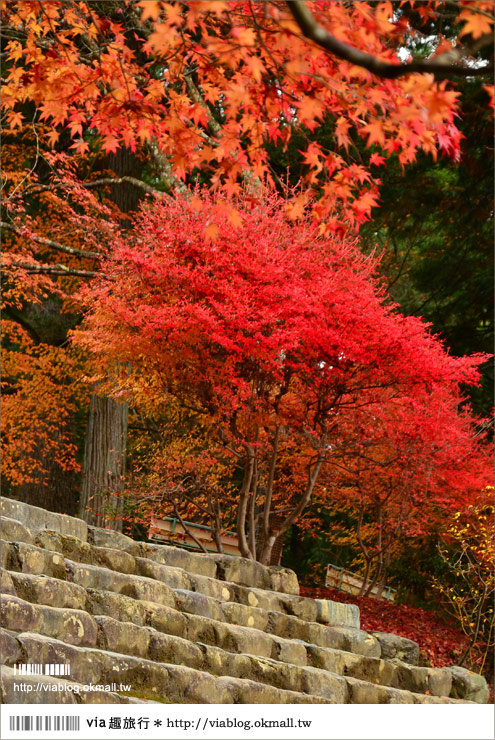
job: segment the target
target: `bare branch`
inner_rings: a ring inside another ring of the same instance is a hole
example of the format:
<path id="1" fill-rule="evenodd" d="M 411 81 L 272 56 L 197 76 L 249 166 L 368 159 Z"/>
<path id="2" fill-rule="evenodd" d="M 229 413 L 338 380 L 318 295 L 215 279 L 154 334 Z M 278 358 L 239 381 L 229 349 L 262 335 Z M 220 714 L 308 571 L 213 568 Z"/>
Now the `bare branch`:
<path id="1" fill-rule="evenodd" d="M 49 239 L 31 234 L 22 229 L 2 221 L 0 221 L 0 227 L 28 239 L 33 242 L 70 255 L 91 259 L 99 259 L 103 256 L 99 253 L 82 250 L 64 245 Z"/>
<path id="2" fill-rule="evenodd" d="M 3 268 L 14 267 L 24 269 L 29 273 L 38 273 L 62 276 L 71 276 L 89 278 L 95 277 L 99 274 L 94 271 L 89 271 L 74 269 L 60 264 L 52 265 L 39 265 L 20 262 L 11 262 L 7 264 L 3 264 Z"/>
<path id="3" fill-rule="evenodd" d="M 151 195 L 165 197 L 167 193 L 157 189 L 138 179 L 131 176 L 120 176 L 122 177 L 111 178 L 113 177 L 99 179 L 88 183 L 81 183 L 84 188 L 91 189 L 107 184 L 112 185 L 126 183 L 130 184 L 138 188 Z"/>
<path id="4" fill-rule="evenodd" d="M 286 4 L 290 10 L 303 35 L 327 51 L 344 60 L 368 70 L 379 77 L 393 79 L 412 73 L 423 73 L 428 72 L 440 77 L 451 76 L 471 77 L 483 75 L 491 76 L 493 72 L 493 65 L 477 68 L 466 66 L 458 63 L 469 56 L 481 48 L 478 42 L 475 48 L 459 47 L 437 57 L 433 60 L 417 59 L 411 62 L 402 64 L 392 64 L 379 59 L 335 38 L 318 23 L 303 0 L 286 0 Z M 490 35 L 490 39 L 482 38 L 483 46 L 493 41 Z"/>

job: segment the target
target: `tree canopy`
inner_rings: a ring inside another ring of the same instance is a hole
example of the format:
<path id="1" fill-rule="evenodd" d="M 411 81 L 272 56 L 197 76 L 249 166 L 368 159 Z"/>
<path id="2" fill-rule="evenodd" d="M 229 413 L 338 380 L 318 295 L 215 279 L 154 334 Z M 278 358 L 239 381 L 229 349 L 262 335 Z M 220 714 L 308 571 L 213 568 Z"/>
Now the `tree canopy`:
<path id="1" fill-rule="evenodd" d="M 300 2 L 116 0 L 25 0 L 4 3 L 2 21 L 3 228 L 4 232 L 5 468 L 12 489 L 53 481 L 56 469 L 72 476 L 66 487 L 72 497 L 85 445 L 81 420 L 88 412 L 89 389 L 131 402 L 129 457 L 137 463 L 126 478 L 105 447 L 101 496 L 114 484 L 146 499 L 145 483 L 166 476 L 171 505 L 215 519 L 221 506 L 238 510 L 238 531 L 245 554 L 268 559 L 270 542 L 300 516 L 318 485 L 325 489 L 324 466 L 331 470 L 334 498 L 320 496 L 328 508 L 345 496 L 358 520 L 365 503 L 364 524 L 378 534 L 377 511 L 390 522 L 389 532 L 411 530 L 426 511 L 458 505 L 487 479 L 480 449 L 486 424 L 471 414 L 463 393 L 478 386 L 478 365 L 486 356 L 485 281 L 474 266 L 485 249 L 478 238 L 491 219 L 484 184 L 488 158 L 467 123 L 493 100 L 493 2 Z M 417 318 L 403 317 L 375 273 L 380 269 L 390 278 L 408 254 L 407 278 L 392 297 Z M 466 243 L 455 244 L 459 214 L 476 225 Z M 421 322 L 422 310 L 441 332 L 458 359 Z M 79 346 L 69 338 L 89 310 Z M 454 196 L 471 177 L 471 197 Z M 380 265 L 373 255 L 377 245 L 386 247 Z M 150 497 L 150 506 L 163 499 L 163 487 Z M 177 478 L 189 458 L 196 466 Z M 487 138 L 487 116 L 483 112 L 483 143 Z M 358 490 L 366 485 L 364 505 Z"/>

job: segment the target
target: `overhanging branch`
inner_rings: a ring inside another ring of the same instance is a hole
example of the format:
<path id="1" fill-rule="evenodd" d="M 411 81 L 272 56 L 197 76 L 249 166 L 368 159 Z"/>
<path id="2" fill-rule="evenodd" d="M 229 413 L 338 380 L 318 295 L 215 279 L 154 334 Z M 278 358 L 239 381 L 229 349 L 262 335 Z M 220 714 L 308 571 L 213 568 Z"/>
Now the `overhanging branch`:
<path id="1" fill-rule="evenodd" d="M 439 56 L 433 60 L 417 59 L 407 63 L 392 64 L 379 59 L 335 38 L 319 24 L 303 0 L 286 0 L 286 3 L 303 35 L 330 53 L 350 63 L 363 68 L 382 78 L 393 79 L 412 73 L 423 73 L 428 72 L 441 77 L 455 76 L 466 77 L 493 75 L 493 65 L 476 68 L 466 66 L 458 63 L 468 56 L 474 53 L 487 43 L 493 43 L 492 36 L 483 37 L 476 45 L 475 49 L 461 47 L 451 50 L 444 55 Z"/>

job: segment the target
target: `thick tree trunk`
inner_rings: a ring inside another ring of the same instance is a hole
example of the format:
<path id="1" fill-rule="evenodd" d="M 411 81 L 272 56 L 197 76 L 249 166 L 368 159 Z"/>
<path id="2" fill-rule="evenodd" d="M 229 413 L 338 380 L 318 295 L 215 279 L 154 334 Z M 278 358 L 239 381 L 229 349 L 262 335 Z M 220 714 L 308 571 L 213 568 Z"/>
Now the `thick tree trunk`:
<path id="1" fill-rule="evenodd" d="M 91 398 L 85 449 L 81 498 L 81 516 L 90 524 L 110 527 L 121 530 L 122 494 L 125 468 L 128 408 L 127 403 L 118 403 L 110 398 L 98 395 L 96 389 Z M 108 165 L 118 176 L 140 176 L 142 164 L 138 158 L 127 149 L 119 149 L 116 154 L 109 156 Z M 137 208 L 141 194 L 137 189 L 127 183 L 112 186 L 111 194 L 114 201 L 122 213 L 129 213 Z M 123 229 L 127 229 L 131 224 L 130 219 L 122 218 L 120 223 Z"/>
<path id="2" fill-rule="evenodd" d="M 128 410 L 127 404 L 119 403 L 109 397 L 93 394 L 91 398 L 87 433 L 86 437 L 81 498 L 81 516 L 91 525 L 121 529 L 121 523 L 123 479 L 125 471 L 125 454 Z"/>

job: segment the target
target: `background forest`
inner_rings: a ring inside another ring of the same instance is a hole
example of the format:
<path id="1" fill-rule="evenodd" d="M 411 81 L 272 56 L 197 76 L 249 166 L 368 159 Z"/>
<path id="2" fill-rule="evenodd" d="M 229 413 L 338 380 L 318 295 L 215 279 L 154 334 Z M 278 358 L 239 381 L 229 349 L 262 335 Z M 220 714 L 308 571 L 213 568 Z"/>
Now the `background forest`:
<path id="1" fill-rule="evenodd" d="M 283 564 L 294 568 L 307 589 L 322 589 L 328 562 L 363 575 L 360 605 L 369 628 L 385 627 L 410 637 L 430 633 L 427 659 L 434 664 L 460 662 L 490 673 L 493 663 L 493 487 L 491 474 L 493 305 L 493 2 L 473 2 L 266 2 L 11 0 L 2 13 L 3 253 L 3 494 L 145 537 L 151 516 L 170 516 L 211 525 L 218 540 L 222 531 L 236 531 L 243 555 L 270 563 L 275 541 L 284 539 Z M 397 606 L 369 598 L 372 586 L 397 588 Z"/>

